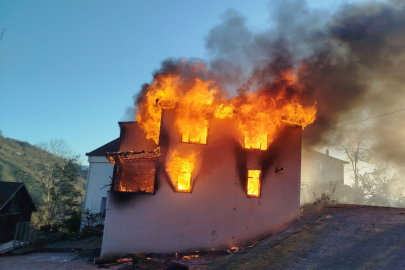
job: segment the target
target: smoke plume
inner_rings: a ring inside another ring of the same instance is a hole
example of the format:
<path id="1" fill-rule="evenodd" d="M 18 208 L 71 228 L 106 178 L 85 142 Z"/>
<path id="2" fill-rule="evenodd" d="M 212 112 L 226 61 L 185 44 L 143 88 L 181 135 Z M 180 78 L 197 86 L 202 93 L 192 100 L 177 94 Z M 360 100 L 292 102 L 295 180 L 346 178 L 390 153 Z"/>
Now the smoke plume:
<path id="1" fill-rule="evenodd" d="M 317 114 L 315 122 L 304 130 L 304 140 L 307 145 L 328 144 L 331 137 L 330 129 L 340 125 L 353 122 L 405 108 L 405 5 L 402 1 L 374 2 L 351 4 L 344 4 L 334 14 L 324 10 L 310 10 L 304 0 L 271 1 L 270 26 L 266 30 L 258 32 L 249 28 L 247 18 L 237 11 L 230 9 L 221 16 L 222 22 L 211 29 L 206 38 L 207 59 L 186 61 L 169 59 L 163 62 L 161 68 L 155 72 L 155 77 L 167 73 L 181 74 L 185 81 L 190 76 L 212 81 L 225 94 L 236 96 L 256 88 L 266 92 L 271 90 L 276 79 L 286 71 L 292 69 L 297 71 L 297 80 L 300 86 L 300 101 L 303 106 L 311 106 L 317 103 Z M 368 122 L 374 138 L 373 149 L 378 156 L 400 162 L 404 159 L 405 139 L 404 113 L 398 113 Z M 139 108 L 150 85 L 146 84 L 135 98 L 135 106 Z M 337 128 L 332 130 L 335 136 L 343 136 L 345 130 Z M 198 63 L 203 63 L 199 69 L 192 68 Z"/>

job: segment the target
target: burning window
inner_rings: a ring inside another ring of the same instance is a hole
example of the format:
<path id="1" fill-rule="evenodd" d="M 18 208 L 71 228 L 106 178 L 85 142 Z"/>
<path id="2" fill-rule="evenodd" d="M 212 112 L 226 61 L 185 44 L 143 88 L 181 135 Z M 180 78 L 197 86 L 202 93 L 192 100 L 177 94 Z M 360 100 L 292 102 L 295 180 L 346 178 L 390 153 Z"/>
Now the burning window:
<path id="1" fill-rule="evenodd" d="M 107 156 L 110 162 L 116 165 L 116 169 L 114 173 L 112 189 L 114 191 L 126 192 L 147 193 L 153 194 L 154 192 L 156 169 L 157 156 L 145 156 L 145 151 L 138 153 L 129 151 L 124 153 L 115 153 Z"/>
<path id="2" fill-rule="evenodd" d="M 254 137 L 245 136 L 244 142 L 246 150 L 247 149 L 254 149 L 267 150 L 268 146 L 268 138 L 267 134 L 261 134 Z"/>
<path id="3" fill-rule="evenodd" d="M 191 190 L 191 172 L 183 171 L 178 175 L 177 182 L 177 188 L 176 186 L 177 191 L 182 192 L 190 192 Z"/>
<path id="4" fill-rule="evenodd" d="M 208 128 L 208 126 L 206 126 L 200 130 L 198 129 L 189 130 L 183 133 L 181 137 L 181 142 L 186 143 L 206 144 L 207 144 Z"/>
<path id="5" fill-rule="evenodd" d="M 134 192 L 154 193 L 154 187 L 156 167 L 156 163 L 154 159 L 150 160 L 144 159 L 126 162 L 122 164 L 121 163 L 122 173 L 119 179 L 119 185 L 115 187 L 117 191 Z"/>
<path id="6" fill-rule="evenodd" d="M 180 157 L 178 151 L 172 151 L 167 164 L 167 171 L 169 174 L 174 186 L 176 191 L 181 192 L 191 192 L 192 186 L 192 173 L 194 169 L 195 165 L 195 159 L 196 153 L 192 153 L 192 154 L 186 157 Z"/>
<path id="7" fill-rule="evenodd" d="M 247 195 L 250 197 L 260 197 L 260 185 L 261 171 L 259 170 L 248 170 L 247 190 Z"/>

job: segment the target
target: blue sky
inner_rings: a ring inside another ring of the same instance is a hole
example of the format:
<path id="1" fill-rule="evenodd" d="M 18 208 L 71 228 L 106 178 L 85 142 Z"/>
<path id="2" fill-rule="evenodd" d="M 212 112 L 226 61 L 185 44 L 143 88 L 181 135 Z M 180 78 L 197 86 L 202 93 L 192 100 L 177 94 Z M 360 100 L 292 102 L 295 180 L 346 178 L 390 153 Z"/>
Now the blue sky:
<path id="1" fill-rule="evenodd" d="M 229 8 L 234 8 L 246 16 L 250 27 L 257 30 L 266 28 L 270 25 L 268 1 L 257 0 L 221 1 L 202 0 L 176 1 L 142 1 L 128 0 L 114 1 L 94 0 L 78 1 L 74 0 L 64 1 L 0 0 L 0 30 L 7 28 L 0 43 L 0 128 L 4 136 L 35 144 L 53 139 L 64 139 L 75 152 L 82 155 L 82 162 L 87 162 L 84 154 L 120 136 L 117 121 L 127 120 L 126 111 L 133 103 L 133 95 L 139 91 L 141 85 L 150 81 L 154 70 L 160 66 L 160 62 L 169 57 L 205 57 L 204 38 L 212 27 L 220 23 L 220 15 Z M 311 8 L 334 9 L 345 1 L 338 0 L 318 1 L 307 1 Z"/>

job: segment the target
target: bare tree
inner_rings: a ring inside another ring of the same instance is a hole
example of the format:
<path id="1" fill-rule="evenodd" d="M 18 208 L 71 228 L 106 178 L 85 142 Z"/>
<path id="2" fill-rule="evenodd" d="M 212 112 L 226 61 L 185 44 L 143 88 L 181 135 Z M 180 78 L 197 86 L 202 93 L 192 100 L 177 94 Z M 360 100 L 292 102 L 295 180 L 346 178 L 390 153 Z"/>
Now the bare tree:
<path id="1" fill-rule="evenodd" d="M 346 156 L 349 161 L 349 165 L 351 169 L 349 173 L 354 182 L 354 187 L 359 187 L 360 181 L 365 165 L 369 160 L 369 155 L 371 144 L 370 140 L 366 136 L 368 131 L 366 127 L 356 127 L 353 131 L 347 132 L 344 141 L 338 143 L 338 150 Z"/>
<path id="2" fill-rule="evenodd" d="M 73 152 L 68 145 L 63 139 L 52 139 L 48 142 L 44 142 L 37 144 L 37 147 L 41 148 L 43 150 L 56 156 L 57 157 L 67 159 L 75 158 L 76 157 L 73 153 Z"/>
<path id="3" fill-rule="evenodd" d="M 53 139 L 48 142 L 44 142 L 37 144 L 37 147 L 41 148 L 42 150 L 36 158 L 36 159 L 40 161 L 39 165 L 30 160 L 28 163 L 29 167 L 36 178 L 39 179 L 39 182 L 35 182 L 29 186 L 29 189 L 38 189 L 42 192 L 43 196 L 43 202 L 48 203 L 51 198 L 51 190 L 54 185 L 54 181 L 58 178 L 58 173 L 54 171 L 55 169 L 55 165 L 61 166 L 69 160 L 76 160 L 78 157 L 74 155 L 72 151 L 67 144 L 63 139 Z"/>
<path id="4" fill-rule="evenodd" d="M 371 138 L 369 137 L 368 128 L 364 126 L 357 126 L 353 129 L 347 129 L 344 137 L 339 140 L 341 141 L 335 141 L 337 150 L 346 157 L 349 162 L 348 167 L 345 172 L 353 181 L 352 187 L 342 195 L 345 196 L 348 202 L 359 204 L 365 203 L 365 194 L 361 185 L 361 180 L 364 176 L 366 171 L 370 170 L 372 166 L 368 162 L 370 159 L 370 151 L 372 144 Z"/>
<path id="5" fill-rule="evenodd" d="M 41 204 L 39 207 L 39 212 L 35 219 L 39 225 L 49 225 L 55 222 L 60 222 L 64 215 L 78 206 L 77 200 L 81 195 L 74 185 L 79 180 L 79 175 L 77 169 L 78 165 L 76 162 L 79 156 L 75 155 L 64 140 L 59 139 L 55 139 L 48 142 L 36 145 L 43 150 L 35 157 L 38 162 L 29 161 L 29 166 L 33 175 L 38 181 L 33 182 L 29 189 L 38 191 L 42 194 L 41 199 Z"/>
<path id="6" fill-rule="evenodd" d="M 367 127 L 361 126 L 345 133 L 345 137 L 343 141 L 339 142 L 337 149 L 348 159 L 350 168 L 345 172 L 353 179 L 353 186 L 346 196 L 349 202 L 356 203 L 373 205 L 396 206 L 400 206 L 405 205 L 405 198 L 404 193 L 405 185 L 402 180 L 404 176 L 404 172 L 403 168 L 393 164 L 386 160 L 380 160 L 372 155 L 373 139 Z"/>

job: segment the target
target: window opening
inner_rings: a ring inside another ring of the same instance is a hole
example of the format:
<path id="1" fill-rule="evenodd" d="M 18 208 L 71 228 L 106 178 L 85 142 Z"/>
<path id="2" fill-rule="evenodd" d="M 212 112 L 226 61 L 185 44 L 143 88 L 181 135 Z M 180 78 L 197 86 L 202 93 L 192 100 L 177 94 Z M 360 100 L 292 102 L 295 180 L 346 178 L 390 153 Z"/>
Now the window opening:
<path id="1" fill-rule="evenodd" d="M 206 144 L 207 144 L 208 128 L 208 126 L 205 126 L 205 128 L 201 130 L 192 130 L 188 131 L 181 136 L 181 142 L 186 143 Z"/>
<path id="2" fill-rule="evenodd" d="M 106 197 L 102 197 L 100 211 L 100 213 L 105 214 L 106 206 Z"/>
<path id="3" fill-rule="evenodd" d="M 174 187 L 177 192 L 191 192 L 192 186 L 192 173 L 194 169 L 195 165 L 195 159 L 196 153 L 193 152 L 189 155 L 184 157 L 180 157 L 178 151 L 174 150 L 176 151 L 171 151 L 168 161 L 166 165 L 166 169 L 172 181 Z"/>
<path id="4" fill-rule="evenodd" d="M 244 141 L 246 150 L 247 149 L 254 149 L 267 150 L 268 146 L 268 143 L 267 134 L 262 134 L 264 135 L 259 135 L 252 138 L 247 136 L 245 136 Z"/>
<path id="5" fill-rule="evenodd" d="M 114 171 L 112 187 L 113 191 L 125 192 L 146 193 L 153 194 L 155 185 L 156 169 L 157 160 L 159 153 L 159 148 L 154 150 L 144 151 L 137 151 L 139 152 L 132 151 L 113 153 L 107 153 L 107 158 L 111 163 L 116 165 Z"/>
<path id="6" fill-rule="evenodd" d="M 318 174 L 322 173 L 322 161 L 317 159 L 314 161 L 314 169 Z"/>
<path id="7" fill-rule="evenodd" d="M 259 170 L 248 170 L 247 192 L 247 195 L 250 197 L 260 197 L 260 185 L 261 171 Z"/>
<path id="8" fill-rule="evenodd" d="M 182 192 L 190 192 L 191 190 L 191 172 L 182 171 L 178 176 L 177 187 L 177 191 Z"/>

